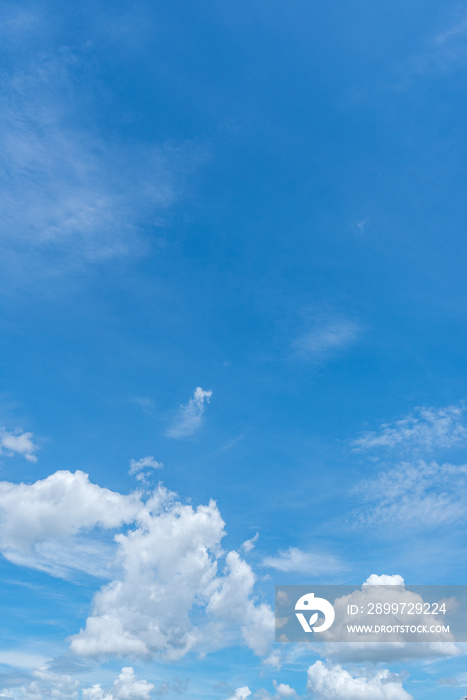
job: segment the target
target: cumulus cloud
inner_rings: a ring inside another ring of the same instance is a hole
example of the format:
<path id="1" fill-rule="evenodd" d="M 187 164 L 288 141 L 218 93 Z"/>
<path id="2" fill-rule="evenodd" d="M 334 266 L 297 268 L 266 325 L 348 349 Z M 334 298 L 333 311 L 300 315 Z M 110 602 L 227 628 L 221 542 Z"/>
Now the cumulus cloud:
<path id="1" fill-rule="evenodd" d="M 278 683 L 275 679 L 273 682 L 278 698 L 295 698 L 297 694 L 293 688 L 287 684 Z"/>
<path id="2" fill-rule="evenodd" d="M 24 432 L 20 429 L 17 429 L 11 432 L 2 427 L 0 430 L 0 455 L 5 455 L 10 457 L 16 455 L 20 455 L 30 462 L 37 462 L 37 458 L 34 453 L 40 448 L 32 442 L 33 434 L 29 432 Z"/>
<path id="3" fill-rule="evenodd" d="M 386 586 L 391 585 L 400 586 L 404 586 L 405 582 L 403 577 L 397 574 L 393 575 L 381 574 L 383 575 L 371 574 L 366 580 L 363 584 L 363 586 L 368 585 L 375 585 Z"/>
<path id="4" fill-rule="evenodd" d="M 32 484 L 0 482 L 0 550 L 5 557 L 13 562 L 47 570 L 60 575 L 69 563 L 72 569 L 82 567 L 89 555 L 103 553 L 98 542 L 76 539 L 70 551 L 70 538 L 95 527 L 114 529 L 134 520 L 141 509 L 141 502 L 138 495 L 125 496 L 92 483 L 84 472 L 58 471 L 45 479 L 37 481 Z M 90 565 L 94 568 L 95 562 L 91 556 Z"/>
<path id="5" fill-rule="evenodd" d="M 224 532 L 224 523 L 214 502 L 196 508 L 173 501 L 173 495 L 160 488 L 154 498 L 146 503 L 147 513 L 140 526 L 126 534 L 116 535 L 123 575 L 102 588 L 94 597 L 92 613 L 82 631 L 71 638 L 71 648 L 77 655 L 90 656 L 105 654 L 125 655 L 132 654 L 147 657 L 159 652 L 168 658 L 176 659 L 193 650 L 202 653 L 226 646 L 242 642 L 258 654 L 266 654 L 272 641 L 274 624 L 272 611 L 266 604 L 255 602 L 253 595 L 255 577 L 249 565 L 234 550 L 226 555 L 224 572 L 219 573 L 218 568 L 223 554 L 220 545 Z M 190 620 L 190 613 L 195 605 L 198 609 L 197 625 Z"/>
<path id="6" fill-rule="evenodd" d="M 449 448 L 455 445 L 465 444 L 467 440 L 467 426 L 465 420 L 465 405 L 453 405 L 438 409 L 427 407 L 419 407 L 407 416 L 393 424 L 386 423 L 381 425 L 378 430 L 364 432 L 355 440 L 351 444 L 355 451 L 363 451 L 383 448 L 392 449 L 396 448 L 418 450 L 432 450 L 438 448 Z"/>
<path id="7" fill-rule="evenodd" d="M 303 573 L 314 576 L 333 573 L 340 571 L 344 568 L 343 564 L 334 556 L 315 552 L 306 552 L 296 548 L 292 547 L 285 551 L 280 551 L 278 555 L 265 557 L 262 562 L 265 567 L 271 568 L 285 573 L 292 572 Z"/>
<path id="8" fill-rule="evenodd" d="M 357 610 L 367 610 L 370 603 L 397 603 L 400 609 L 407 609 L 412 602 L 416 611 L 418 604 L 421 613 L 411 615 L 410 623 L 417 626 L 429 626 L 433 624 L 433 617 L 424 613 L 425 601 L 420 593 L 406 588 L 403 578 L 399 575 L 380 575 L 372 574 L 359 589 L 335 599 L 333 605 L 336 615 L 336 621 L 329 630 L 323 632 L 321 636 L 323 643 L 317 651 L 324 657 L 342 662 L 352 661 L 356 662 L 369 661 L 374 662 L 404 660 L 415 658 L 428 658 L 457 656 L 461 654 L 461 648 L 455 642 L 454 636 L 448 632 L 441 633 L 442 640 L 435 642 L 426 642 L 423 633 L 413 634 L 410 642 L 404 641 L 402 633 L 394 633 L 389 642 L 383 633 L 379 637 L 375 634 L 360 637 L 361 641 L 351 641 L 355 638 L 353 633 L 348 631 L 345 612 L 348 605 L 355 605 Z M 407 624 L 407 616 L 400 613 L 397 619 L 397 624 Z M 446 601 L 448 612 L 455 604 L 454 600 Z M 374 624 L 387 624 L 375 615 Z M 355 618 L 355 624 L 366 624 L 366 620 Z"/>
<path id="9" fill-rule="evenodd" d="M 82 696 L 83 700 L 150 700 L 151 696 L 151 692 L 155 686 L 147 681 L 136 679 L 134 671 L 132 667 L 124 667 L 119 675 L 115 680 L 112 687 L 109 692 L 105 692 L 99 683 L 82 691 Z"/>
<path id="10" fill-rule="evenodd" d="M 201 426 L 203 417 L 207 404 L 209 404 L 212 394 L 211 390 L 207 391 L 202 389 L 201 387 L 197 387 L 192 397 L 187 404 L 181 406 L 177 417 L 173 425 L 167 431 L 168 436 L 174 438 L 181 438 L 193 435 Z"/>
<path id="11" fill-rule="evenodd" d="M 214 501 L 196 508 L 180 503 L 174 494 L 161 485 L 143 500 L 141 493 L 123 495 L 91 483 L 87 473 L 60 471 L 32 484 L 0 482 L 0 551 L 12 562 L 43 569 L 60 576 L 69 567 L 93 573 L 100 565 L 99 558 L 113 560 L 113 567 L 106 572 L 111 581 L 96 593 L 85 628 L 71 638 L 71 649 L 81 656 L 132 655 L 146 658 L 159 654 L 166 658 L 178 658 L 191 651 L 204 653 L 230 645 L 244 644 L 260 657 L 269 654 L 274 634 L 274 620 L 271 608 L 255 598 L 256 576 L 237 551 L 224 552 L 220 543 L 225 534 L 223 519 Z"/>
<path id="12" fill-rule="evenodd" d="M 420 460 L 414 463 L 406 462 L 380 472 L 375 478 L 362 481 L 353 491 L 353 495 L 359 499 L 360 504 L 353 514 L 354 523 L 358 527 L 365 527 L 369 526 L 390 529 L 409 526 L 413 529 L 424 528 L 433 528 L 462 521 L 466 519 L 465 502 L 467 494 L 467 465 L 458 466 Z"/>
<path id="13" fill-rule="evenodd" d="M 74 700 L 78 697 L 78 693 L 80 685 L 79 681 L 68 675 L 55 673 L 51 671 L 47 665 L 33 671 L 34 680 L 27 685 L 20 688 L 18 697 L 15 690 L 12 691 L 11 697 L 17 697 L 23 700 L 41 700 L 46 697 L 57 698 L 61 700 Z"/>
<path id="14" fill-rule="evenodd" d="M 329 666 L 320 661 L 318 661 L 308 669 L 307 691 L 317 700 L 413 700 L 412 696 L 404 690 L 401 680 L 396 674 L 392 674 L 387 670 L 379 670 L 372 676 L 360 676 L 354 677 L 340 666 Z"/>
<path id="15" fill-rule="evenodd" d="M 11 698 L 18 700 L 42 700 L 42 698 L 55 698 L 59 700 L 76 700 L 80 698 L 84 700 L 151 700 L 151 693 L 155 688 L 154 684 L 147 681 L 137 679 L 132 667 L 124 667 L 110 688 L 103 688 L 99 683 L 89 687 L 82 688 L 80 681 L 70 675 L 53 672 L 48 665 L 44 665 L 32 671 L 33 680 L 22 686 L 5 689 L 0 697 Z"/>
<path id="16" fill-rule="evenodd" d="M 233 696 L 229 696 L 231 697 L 227 700 L 246 700 L 251 694 L 251 693 L 250 689 L 246 686 L 236 689 L 236 690 Z"/>

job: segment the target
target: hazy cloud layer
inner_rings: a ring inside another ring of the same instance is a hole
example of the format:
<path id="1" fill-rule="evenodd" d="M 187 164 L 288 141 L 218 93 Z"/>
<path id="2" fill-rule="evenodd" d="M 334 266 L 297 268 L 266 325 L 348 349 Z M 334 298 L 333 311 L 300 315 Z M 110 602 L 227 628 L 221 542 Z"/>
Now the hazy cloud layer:
<path id="1" fill-rule="evenodd" d="M 186 174 L 199 159 L 200 150 L 187 143 L 181 144 L 130 141 L 112 138 L 98 126 L 99 104 L 78 75 L 88 69 L 94 59 L 92 41 L 75 53 L 73 48 L 62 44 L 54 49 L 53 26 L 40 5 L 27 12 L 11 5 L 2 14 L 3 48 L 7 57 L 1 79 L 0 116 L 0 146 L 2 152 L 0 222 L 0 248 L 3 262 L 15 276 L 15 281 L 36 274 L 56 274 L 87 261 L 103 261 L 140 253 L 147 249 L 149 231 L 152 237 L 164 225 L 167 211 L 180 196 Z M 37 41 L 43 34 L 45 38 L 41 52 L 37 52 Z M 87 103 L 87 117 L 83 115 L 82 102 Z M 95 109 L 96 119 L 89 119 Z"/>

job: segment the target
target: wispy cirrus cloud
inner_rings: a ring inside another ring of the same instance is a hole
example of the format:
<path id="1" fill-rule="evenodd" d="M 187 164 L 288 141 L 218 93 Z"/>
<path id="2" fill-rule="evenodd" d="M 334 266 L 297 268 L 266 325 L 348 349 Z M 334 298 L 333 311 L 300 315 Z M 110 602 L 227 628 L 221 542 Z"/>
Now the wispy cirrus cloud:
<path id="1" fill-rule="evenodd" d="M 159 469 L 163 467 L 163 463 L 158 461 L 152 456 L 147 456 L 138 460 L 132 459 L 130 461 L 130 467 L 129 474 L 132 475 L 136 474 L 144 469 Z"/>
<path id="2" fill-rule="evenodd" d="M 36 14 L 20 12 L 10 8 L 2 19 L 6 24 L 3 48 L 10 55 L 1 78 L 0 117 L 0 147 L 2 151 L 0 221 L 0 247 L 4 264 L 16 273 L 27 264 L 53 269 L 53 273 L 84 262 L 97 262 L 140 253 L 148 247 L 147 231 L 161 229 L 168 208 L 180 197 L 184 176 L 198 158 L 199 150 L 186 143 L 182 145 L 163 143 L 116 140 L 87 120 L 80 120 L 80 102 L 89 100 L 88 112 L 93 113 L 92 96 L 86 93 L 86 85 L 76 80 L 76 71 L 83 70 L 92 59 L 92 45 L 74 50 L 66 46 L 39 53 L 34 49 L 40 32 L 50 33 L 53 26 L 42 17 L 38 8 Z"/>
<path id="3" fill-rule="evenodd" d="M 201 427 L 204 414 L 207 406 L 210 402 L 212 394 L 211 390 L 204 390 L 200 387 L 197 387 L 194 392 L 193 397 L 189 399 L 188 404 L 181 405 L 177 416 L 172 426 L 166 432 L 167 436 L 174 438 L 179 438 L 188 437 L 192 435 Z"/>
<path id="4" fill-rule="evenodd" d="M 386 530 L 410 526 L 414 530 L 421 528 L 434 528 L 467 520 L 465 505 L 467 494 L 467 465 L 458 466 L 420 460 L 414 463 L 406 462 L 380 472 L 375 478 L 362 481 L 353 491 L 353 495 L 360 500 L 360 505 L 354 513 L 354 522 L 358 528 L 369 526 Z"/>
<path id="5" fill-rule="evenodd" d="M 251 552 L 254 549 L 259 538 L 259 533 L 257 532 L 253 538 L 247 540 L 242 543 L 241 548 L 247 554 Z"/>
<path id="6" fill-rule="evenodd" d="M 424 75 L 437 74 L 451 70 L 467 61 L 467 15 L 464 8 L 453 17 L 450 25 L 446 22 L 445 26 L 434 33 L 426 39 L 424 50 L 412 56 L 404 67 L 405 71 L 404 76 L 405 80 L 413 75 Z"/>
<path id="7" fill-rule="evenodd" d="M 275 556 L 268 556 L 263 559 L 262 566 L 286 573 L 292 572 L 301 573 L 316 576 L 333 573 L 341 571 L 345 568 L 342 562 L 337 558 L 332 555 L 316 552 L 304 551 L 297 548 L 291 547 L 285 551 L 281 551 Z"/>
<path id="8" fill-rule="evenodd" d="M 455 22 L 449 27 L 443 30 L 436 35 L 434 39 L 434 43 L 440 45 L 446 44 L 467 34 L 467 16 L 464 12 L 464 14 L 459 16 Z"/>
<path id="9" fill-rule="evenodd" d="M 23 456 L 28 461 L 33 462 L 37 462 L 36 451 L 40 448 L 33 441 L 33 434 L 29 432 L 24 432 L 20 429 L 9 431 L 2 427 L 0 430 L 0 455 L 5 455 L 11 457 L 15 455 Z"/>
<path id="10" fill-rule="evenodd" d="M 337 318 L 326 318 L 314 323 L 311 328 L 298 337 L 293 343 L 293 349 L 298 356 L 304 359 L 309 359 L 317 361 L 322 361 L 338 353 L 346 350 L 355 344 L 361 332 L 361 327 L 356 323 L 347 319 Z"/>
<path id="11" fill-rule="evenodd" d="M 465 419 L 466 410 L 463 404 L 449 406 L 439 409 L 427 407 L 419 407 L 410 414 L 392 424 L 388 423 L 383 423 L 378 430 L 364 432 L 356 439 L 352 441 L 351 445 L 355 451 L 363 451 L 383 448 L 394 449 L 432 450 L 438 448 L 447 448 L 467 442 L 467 423 Z"/>

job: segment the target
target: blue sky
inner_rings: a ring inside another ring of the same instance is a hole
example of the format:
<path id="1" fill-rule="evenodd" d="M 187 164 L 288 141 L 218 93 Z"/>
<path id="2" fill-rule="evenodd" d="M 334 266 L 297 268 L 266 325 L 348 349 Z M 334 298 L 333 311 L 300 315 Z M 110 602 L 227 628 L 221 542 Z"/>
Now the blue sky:
<path id="1" fill-rule="evenodd" d="M 0 697 L 21 698 L 253 700 L 305 697 L 315 700 L 457 700 L 467 692 L 464 649 L 387 652 L 387 646 L 370 657 L 305 650 L 299 645 L 274 645 L 272 627 L 274 584 L 363 583 L 371 575 L 401 575 L 408 584 L 460 584 L 466 577 L 467 418 L 465 233 L 467 6 L 464 2 L 330 2 L 144 0 L 139 3 L 4 3 L 1 11 L 0 348 L 2 375 L 0 394 Z"/>

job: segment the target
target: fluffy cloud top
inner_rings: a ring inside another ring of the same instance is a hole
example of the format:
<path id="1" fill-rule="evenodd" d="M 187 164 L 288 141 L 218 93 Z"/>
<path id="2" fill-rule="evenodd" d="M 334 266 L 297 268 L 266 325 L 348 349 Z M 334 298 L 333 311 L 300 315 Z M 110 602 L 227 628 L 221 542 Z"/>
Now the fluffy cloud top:
<path id="1" fill-rule="evenodd" d="M 102 690 L 101 684 L 97 684 L 87 689 L 83 689 L 82 694 L 83 700 L 150 700 L 151 696 L 151 692 L 155 686 L 147 681 L 136 679 L 133 668 L 131 667 L 124 667 L 114 683 L 109 693 Z"/>
<path id="2" fill-rule="evenodd" d="M 297 694 L 293 688 L 287 684 L 282 683 L 278 683 L 274 679 L 273 684 L 277 694 L 279 698 L 295 698 Z"/>
<path id="3" fill-rule="evenodd" d="M 88 570 L 86 560 L 110 555 L 96 544 L 96 533 L 125 528 L 113 537 L 116 559 L 112 580 L 97 592 L 85 628 L 71 638 L 71 648 L 78 655 L 88 656 L 133 654 L 145 657 L 160 653 L 167 658 L 177 658 L 192 650 L 202 653 L 229 645 L 243 643 L 260 656 L 268 653 L 274 630 L 273 613 L 268 605 L 256 601 L 254 596 L 255 576 L 251 568 L 236 551 L 224 553 L 220 543 L 225 534 L 224 523 L 215 502 L 195 508 L 178 502 L 175 495 L 160 485 L 144 502 L 140 493 L 123 495 L 91 483 L 87 473 L 60 471 L 32 484 L 0 482 L 0 551 L 11 561 L 48 570 L 60 576 L 55 560 L 63 556 L 62 567 L 74 557 L 73 565 Z"/>
<path id="4" fill-rule="evenodd" d="M 116 528 L 135 519 L 141 508 L 141 501 L 137 495 L 125 496 L 90 482 L 87 474 L 83 472 L 58 471 L 44 479 L 31 484 L 0 482 L 0 549 L 5 556 L 14 561 L 23 554 L 31 552 L 37 544 L 45 541 L 50 538 L 59 538 L 98 526 L 105 528 Z"/>
<path id="5" fill-rule="evenodd" d="M 394 634 L 391 641 L 387 641 L 386 634 L 362 636 L 356 642 L 353 633 L 348 631 L 345 619 L 345 611 L 348 605 L 355 605 L 358 610 L 362 609 L 367 610 L 370 603 L 376 604 L 385 602 L 403 604 L 407 607 L 413 602 L 415 611 L 420 606 L 421 613 L 411 615 L 411 624 L 429 627 L 433 622 L 432 616 L 423 612 L 425 607 L 422 595 L 405 587 L 403 578 L 398 575 L 380 575 L 372 574 L 364 583 L 361 588 L 335 599 L 333 604 L 336 614 L 336 621 L 330 629 L 322 633 L 323 644 L 317 651 L 321 656 L 341 662 L 356 661 L 389 662 L 402 659 L 458 656 L 462 649 L 455 643 L 453 634 L 447 632 L 442 634 L 443 640 L 436 642 L 426 642 L 423 633 L 413 636 L 410 642 L 404 641 L 403 634 Z M 407 625 L 407 617 L 401 614 L 398 618 L 398 623 Z M 360 619 L 355 619 L 356 624 L 367 623 Z M 376 615 L 374 624 L 382 624 Z"/>
<path id="6" fill-rule="evenodd" d="M 85 629 L 71 639 L 71 648 L 77 654 L 87 656 L 106 654 L 149 656 L 158 652 L 169 658 L 177 658 L 192 650 L 202 653 L 241 641 L 258 654 L 266 654 L 272 638 L 274 622 L 271 609 L 267 605 L 255 603 L 253 596 L 255 577 L 251 569 L 235 551 L 226 555 L 224 571 L 220 574 L 218 569 L 222 551 L 220 545 L 224 533 L 224 523 L 214 502 L 197 508 L 174 501 L 172 494 L 160 488 L 154 497 L 146 503 L 147 510 L 138 527 L 126 534 L 117 535 L 122 572 L 121 576 L 102 588 L 94 598 L 92 614 L 87 620 Z M 196 625 L 190 617 L 195 606 L 198 612 Z"/>
<path id="7" fill-rule="evenodd" d="M 372 677 L 361 676 L 354 677 L 340 666 L 327 666 L 322 661 L 318 661 L 308 669 L 307 691 L 317 700 L 414 700 L 403 688 L 400 678 L 386 670 L 380 670 Z"/>
<path id="8" fill-rule="evenodd" d="M 251 694 L 251 693 L 250 689 L 246 686 L 239 688 L 235 691 L 234 695 L 229 698 L 228 700 L 246 700 Z"/>

